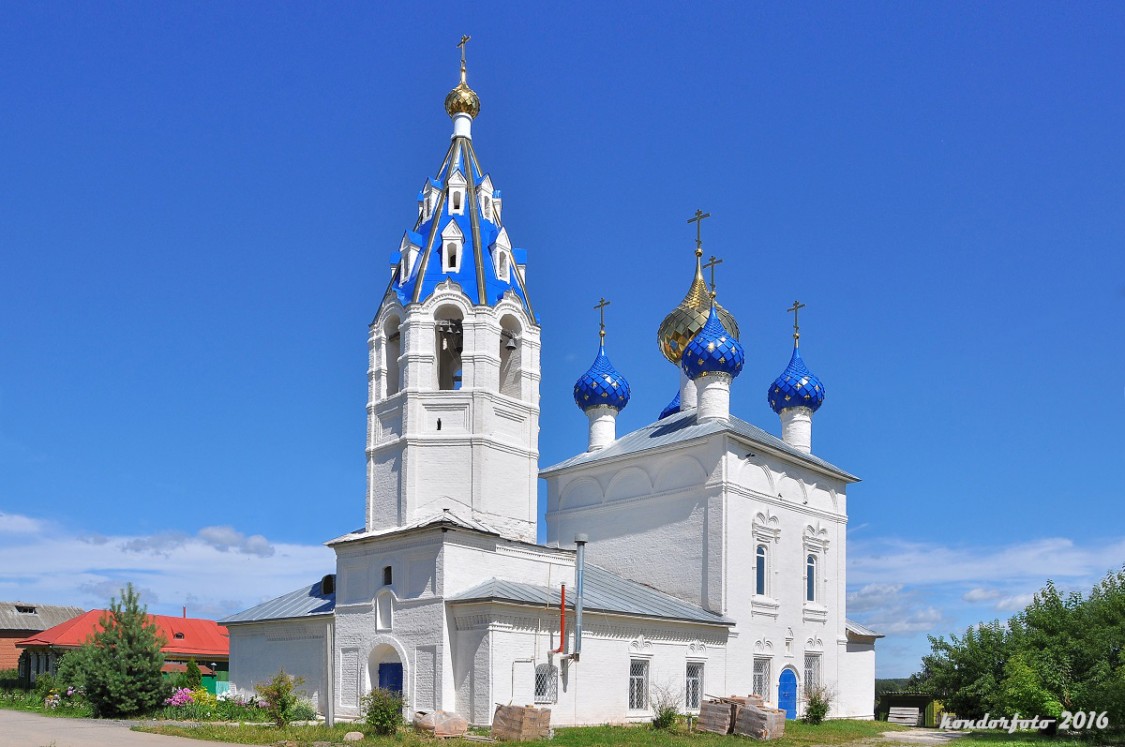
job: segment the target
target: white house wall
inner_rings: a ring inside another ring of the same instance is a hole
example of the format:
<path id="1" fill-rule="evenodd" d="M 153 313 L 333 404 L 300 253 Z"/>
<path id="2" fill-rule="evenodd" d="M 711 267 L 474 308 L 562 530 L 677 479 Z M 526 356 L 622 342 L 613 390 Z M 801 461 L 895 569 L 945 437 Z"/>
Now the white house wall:
<path id="1" fill-rule="evenodd" d="M 256 685 L 266 683 L 283 668 L 286 673 L 302 678 L 303 682 L 297 689 L 310 699 L 321 713 L 326 712 L 327 704 L 325 682 L 328 628 L 332 623 L 332 616 L 326 615 L 311 618 L 228 625 L 230 649 L 230 683 L 241 692 L 253 692 Z"/>

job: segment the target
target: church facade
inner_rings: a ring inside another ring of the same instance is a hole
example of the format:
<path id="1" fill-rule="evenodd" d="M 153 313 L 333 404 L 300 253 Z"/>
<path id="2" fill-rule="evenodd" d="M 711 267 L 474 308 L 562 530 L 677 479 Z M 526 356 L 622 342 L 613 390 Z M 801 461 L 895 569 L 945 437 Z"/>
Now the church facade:
<path id="1" fill-rule="evenodd" d="M 846 619 L 846 489 L 858 479 L 811 453 L 811 419 L 824 400 L 824 386 L 801 361 L 795 324 L 793 358 L 766 394 L 783 427 L 780 439 L 730 413 L 730 388 L 745 363 L 735 319 L 704 282 L 700 241 L 689 292 L 658 328 L 661 351 L 681 371 L 678 395 L 653 423 L 618 438 L 615 417 L 629 403 L 629 384 L 607 357 L 604 323 L 595 362 L 574 386 L 575 402 L 590 421 L 587 450 L 545 470 L 538 467 L 540 329 L 527 284 L 527 254 L 514 246 L 503 220 L 503 196 L 478 162 L 471 135 L 480 100 L 468 85 L 462 56 L 461 83 L 445 98 L 454 131 L 441 168 L 418 191 L 415 219 L 390 261 L 391 278 L 370 328 L 365 526 L 328 542 L 337 556 L 336 574 L 223 620 L 230 632 L 232 686 L 247 690 L 282 669 L 303 678 L 305 689 L 329 719 L 359 717 L 362 696 L 375 686 L 402 690 L 410 710 L 454 710 L 475 724 L 489 724 L 496 703 L 539 704 L 551 707 L 554 725 L 648 721 L 656 702 L 671 698 L 684 711 L 696 711 L 703 696 L 757 692 L 796 718 L 807 692 L 822 686 L 833 696 L 831 717 L 873 718 L 875 632 Z M 547 481 L 546 544 L 537 544 L 537 479 Z"/>

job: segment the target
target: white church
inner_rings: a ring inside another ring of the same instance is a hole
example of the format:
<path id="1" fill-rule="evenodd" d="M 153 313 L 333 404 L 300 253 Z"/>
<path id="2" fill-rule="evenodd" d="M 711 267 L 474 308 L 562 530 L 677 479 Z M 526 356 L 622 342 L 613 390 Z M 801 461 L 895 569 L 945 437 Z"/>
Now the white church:
<path id="1" fill-rule="evenodd" d="M 575 401 L 590 421 L 586 450 L 543 470 L 538 466 L 540 329 L 527 284 L 526 253 L 514 247 L 503 220 L 503 195 L 477 161 L 471 130 L 481 102 L 467 83 L 462 53 L 461 81 L 444 100 L 454 131 L 441 168 L 418 192 L 416 220 L 391 258 L 391 279 L 370 328 L 366 519 L 362 528 L 327 542 L 337 555 L 335 575 L 220 621 L 230 629 L 231 685 L 246 690 L 283 669 L 304 679 L 304 688 L 329 720 L 359 717 L 361 696 L 376 686 L 402 690 L 410 710 L 444 709 L 486 726 L 497 704 L 539 704 L 551 707 L 554 726 L 651 720 L 654 696 L 674 692 L 684 712 L 697 711 L 703 696 L 758 693 L 793 717 L 801 715 L 806 689 L 821 684 L 833 694 L 830 717 L 873 718 L 876 633 L 846 618 L 846 489 L 859 479 L 811 453 L 812 417 L 824 400 L 824 388 L 798 355 L 796 318 L 792 359 L 766 395 L 781 422 L 780 439 L 730 413 L 730 388 L 744 365 L 736 321 L 706 287 L 698 239 L 695 272 L 687 294 L 658 328 L 662 354 L 680 369 L 680 394 L 653 423 L 618 437 L 615 417 L 629 403 L 630 386 L 606 356 L 605 333 L 593 364 L 574 386 Z M 546 544 L 537 544 L 537 483 L 547 482 Z"/>

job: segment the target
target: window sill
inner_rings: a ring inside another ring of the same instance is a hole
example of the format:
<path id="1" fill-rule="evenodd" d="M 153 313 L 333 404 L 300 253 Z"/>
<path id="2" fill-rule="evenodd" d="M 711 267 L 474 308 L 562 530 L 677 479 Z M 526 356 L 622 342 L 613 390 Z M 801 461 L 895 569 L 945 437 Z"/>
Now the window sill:
<path id="1" fill-rule="evenodd" d="M 780 603 L 776 600 L 767 596 L 755 595 L 751 599 L 751 610 L 752 616 L 764 616 L 774 618 L 778 617 L 779 613 Z"/>
<path id="2" fill-rule="evenodd" d="M 828 615 L 828 611 L 826 607 L 817 603 L 806 602 L 803 608 L 803 612 L 802 616 L 805 621 L 826 622 Z"/>

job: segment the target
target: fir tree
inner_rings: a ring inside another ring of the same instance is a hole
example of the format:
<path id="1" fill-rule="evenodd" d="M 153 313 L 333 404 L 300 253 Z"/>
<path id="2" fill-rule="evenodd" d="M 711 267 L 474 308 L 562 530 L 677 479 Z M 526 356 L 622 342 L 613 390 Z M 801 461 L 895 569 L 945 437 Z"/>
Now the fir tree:
<path id="1" fill-rule="evenodd" d="M 114 717 L 134 715 L 154 709 L 160 705 L 167 691 L 161 672 L 164 659 L 161 649 L 166 643 L 148 617 L 147 608 L 140 604 L 138 596 L 131 583 L 122 592 L 121 600 L 112 599 L 109 612 L 100 619 L 102 629 L 92 636 L 86 683 L 87 697 L 98 717 Z"/>

